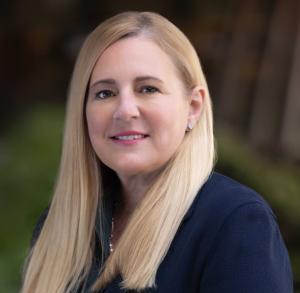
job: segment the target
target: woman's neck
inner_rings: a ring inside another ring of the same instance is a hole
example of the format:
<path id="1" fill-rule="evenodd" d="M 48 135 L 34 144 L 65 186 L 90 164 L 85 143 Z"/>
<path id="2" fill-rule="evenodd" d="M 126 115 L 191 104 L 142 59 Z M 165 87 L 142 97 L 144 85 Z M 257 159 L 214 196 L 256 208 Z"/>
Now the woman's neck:
<path id="1" fill-rule="evenodd" d="M 113 228 L 111 241 L 112 247 L 116 247 L 115 246 L 127 225 L 128 222 L 132 214 L 139 204 L 144 197 L 147 191 L 153 183 L 159 174 L 160 170 L 146 175 L 139 174 L 135 176 L 126 177 L 118 175 L 121 183 L 121 191 L 115 203 L 113 213 Z"/>
<path id="2" fill-rule="evenodd" d="M 140 174 L 133 176 L 127 177 L 123 177 L 119 176 L 121 183 L 121 201 L 122 211 L 131 214 L 135 209 L 140 202 L 144 197 L 147 191 L 157 177 L 160 172 L 156 171 L 151 174 L 144 175 Z"/>
<path id="3" fill-rule="evenodd" d="M 140 179 L 136 178 L 131 180 L 125 181 L 120 178 L 121 182 L 121 192 L 115 200 L 113 211 L 113 217 L 112 221 L 113 225 L 111 235 L 110 244 L 113 249 L 116 245 L 124 230 L 125 229 L 132 214 L 144 196 L 149 186 L 146 182 Z"/>

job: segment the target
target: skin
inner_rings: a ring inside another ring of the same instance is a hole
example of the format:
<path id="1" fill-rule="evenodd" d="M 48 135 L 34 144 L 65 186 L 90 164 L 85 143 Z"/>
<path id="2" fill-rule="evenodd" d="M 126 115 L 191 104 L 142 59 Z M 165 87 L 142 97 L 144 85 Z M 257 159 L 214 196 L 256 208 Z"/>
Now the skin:
<path id="1" fill-rule="evenodd" d="M 178 75 L 176 69 L 169 56 L 154 42 L 143 37 L 134 37 L 118 41 L 105 50 L 97 62 L 91 75 L 88 98 L 86 108 L 86 114 L 89 136 L 93 147 L 100 160 L 116 172 L 121 181 L 123 202 L 117 210 L 115 216 L 114 243 L 127 223 L 128 218 L 153 181 L 178 148 L 184 137 L 188 122 L 195 124 L 199 117 L 202 103 L 205 95 L 204 89 L 198 86 L 188 93 Z M 118 134 L 130 134 L 132 130 L 142 135 L 136 139 L 122 140 Z"/>

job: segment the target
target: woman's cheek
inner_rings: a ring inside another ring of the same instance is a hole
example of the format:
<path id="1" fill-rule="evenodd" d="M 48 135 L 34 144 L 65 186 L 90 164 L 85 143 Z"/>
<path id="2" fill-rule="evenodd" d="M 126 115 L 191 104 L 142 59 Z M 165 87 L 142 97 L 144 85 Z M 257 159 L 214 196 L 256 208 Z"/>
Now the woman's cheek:
<path id="1" fill-rule="evenodd" d="M 102 123 L 101 119 L 101 115 L 100 115 L 99 111 L 96 111 L 92 109 L 90 109 L 90 111 L 88 113 L 88 120 L 87 118 L 89 128 L 92 133 L 99 133 L 99 132 L 101 128 Z"/>

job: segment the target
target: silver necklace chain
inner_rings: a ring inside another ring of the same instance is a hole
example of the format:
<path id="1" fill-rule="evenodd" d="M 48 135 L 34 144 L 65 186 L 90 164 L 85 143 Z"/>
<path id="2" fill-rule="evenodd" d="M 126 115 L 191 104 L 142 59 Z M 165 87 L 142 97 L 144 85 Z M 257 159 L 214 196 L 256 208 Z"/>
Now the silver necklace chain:
<path id="1" fill-rule="evenodd" d="M 109 249 L 110 253 L 112 253 L 114 249 L 113 246 L 112 240 L 113 240 L 114 224 L 114 217 L 112 217 L 112 221 L 111 230 L 109 238 Z"/>

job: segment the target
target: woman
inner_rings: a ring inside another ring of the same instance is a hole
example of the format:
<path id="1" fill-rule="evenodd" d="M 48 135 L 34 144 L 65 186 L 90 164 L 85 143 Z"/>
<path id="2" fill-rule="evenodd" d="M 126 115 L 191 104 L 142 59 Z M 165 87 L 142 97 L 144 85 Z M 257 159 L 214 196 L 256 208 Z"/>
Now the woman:
<path id="1" fill-rule="evenodd" d="M 212 172 L 214 161 L 214 145 L 211 103 L 207 86 L 196 52 L 186 37 L 170 22 L 158 14 L 146 12 L 128 12 L 114 16 L 98 26 L 89 36 L 83 45 L 76 63 L 70 88 L 60 171 L 53 199 L 49 208 L 41 218 L 34 233 L 32 247 L 27 263 L 22 292 L 121 292 L 128 290 L 147 292 L 292 292 L 291 274 L 288 256 L 272 212 L 262 198 L 253 191 L 226 177 Z"/>

